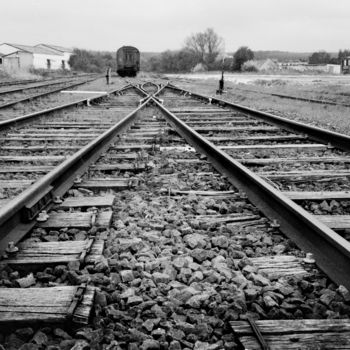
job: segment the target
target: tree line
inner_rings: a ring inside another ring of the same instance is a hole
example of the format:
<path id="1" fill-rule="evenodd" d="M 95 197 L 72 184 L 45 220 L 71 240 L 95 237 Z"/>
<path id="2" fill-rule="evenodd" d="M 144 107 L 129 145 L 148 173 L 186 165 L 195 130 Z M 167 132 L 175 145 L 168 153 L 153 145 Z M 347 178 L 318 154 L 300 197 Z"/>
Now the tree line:
<path id="1" fill-rule="evenodd" d="M 339 50 L 338 55 L 337 57 L 331 57 L 331 55 L 325 51 L 321 50 L 322 51 L 315 52 L 309 57 L 308 62 L 310 64 L 340 64 L 342 60 L 346 57 L 350 56 L 350 50 Z"/>
<path id="2" fill-rule="evenodd" d="M 203 32 L 199 32 L 191 35 L 185 39 L 183 47 L 179 50 L 172 51 L 168 50 L 156 55 L 141 58 L 141 70 L 146 71 L 164 73 L 175 73 L 205 70 L 217 70 L 236 71 L 249 70 L 249 66 L 245 65 L 246 62 L 254 59 L 254 53 L 248 46 L 242 46 L 230 56 L 224 55 L 224 41 L 212 28 L 208 28 Z M 74 49 L 73 55 L 70 57 L 69 63 L 73 70 L 88 72 L 103 72 L 107 67 L 111 67 L 114 72 L 116 69 L 116 64 L 115 53 L 90 51 L 78 49 Z M 331 57 L 330 53 L 323 51 L 314 52 L 308 59 L 308 64 L 323 64 L 330 63 L 339 64 L 344 57 L 350 56 L 350 50 L 340 50 L 337 57 Z"/>
<path id="3" fill-rule="evenodd" d="M 74 49 L 72 54 L 68 62 L 71 68 L 76 71 L 80 71 L 84 72 L 93 73 L 94 72 L 101 73 L 105 71 L 107 67 L 111 67 L 115 72 L 116 68 L 116 60 L 115 56 L 108 52 L 103 52 L 91 51 L 80 49 Z"/>
<path id="4" fill-rule="evenodd" d="M 249 48 L 245 47 L 240 48 L 235 54 L 232 62 L 232 57 L 228 58 L 223 56 L 223 40 L 211 27 L 202 32 L 193 34 L 186 39 L 184 45 L 180 50 L 174 51 L 167 50 L 156 56 L 152 56 L 141 61 L 141 69 L 145 71 L 159 72 L 163 73 L 168 72 L 188 72 L 197 66 L 201 67 L 205 70 L 240 70 L 243 63 L 247 60 L 254 58 L 254 54 Z M 116 63 L 115 54 L 84 50 L 75 48 L 70 58 L 69 63 L 73 70 L 88 72 L 103 72 L 107 67 L 111 67 L 115 72 L 116 68 Z"/>
<path id="5" fill-rule="evenodd" d="M 186 39 L 184 45 L 180 50 L 172 51 L 168 50 L 157 56 L 154 56 L 142 62 L 142 69 L 146 71 L 153 71 L 163 73 L 173 72 L 171 73 L 187 72 L 195 70 L 227 70 L 240 71 L 243 65 L 246 61 L 254 59 L 254 52 L 245 46 L 240 47 L 231 57 L 225 56 L 224 51 L 224 44 L 223 40 L 211 27 L 202 32 L 193 34 Z"/>

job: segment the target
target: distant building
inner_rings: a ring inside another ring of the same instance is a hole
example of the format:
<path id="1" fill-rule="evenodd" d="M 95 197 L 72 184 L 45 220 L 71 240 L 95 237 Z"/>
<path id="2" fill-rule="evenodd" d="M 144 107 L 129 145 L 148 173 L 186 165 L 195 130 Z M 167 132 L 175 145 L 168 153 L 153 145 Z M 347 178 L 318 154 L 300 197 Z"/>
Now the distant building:
<path id="1" fill-rule="evenodd" d="M 73 53 L 73 50 L 68 48 L 63 47 L 54 45 L 42 44 L 38 44 L 40 45 L 36 45 L 36 47 L 40 47 L 55 51 L 56 52 L 60 52 L 64 57 L 62 61 L 62 67 L 62 68 L 67 69 L 70 69 L 68 62 L 70 58 L 70 57 Z M 65 68 L 63 66 L 67 66 Z"/>
<path id="2" fill-rule="evenodd" d="M 321 72 L 333 74 L 340 74 L 341 72 L 341 66 L 336 64 L 309 64 L 305 62 L 282 62 L 284 63 L 279 63 L 279 65 L 280 69 L 285 70 L 293 70 L 306 73 L 309 72 Z"/>
<path id="3" fill-rule="evenodd" d="M 22 45 L 16 44 L 4 43 L 0 45 L 0 69 L 10 72 L 19 71 L 19 70 L 26 71 L 30 70 L 31 68 L 38 69 L 46 69 L 50 70 L 65 69 L 71 69 L 68 63 L 72 50 L 57 46 L 44 44 L 40 44 L 35 46 Z"/>
<path id="4" fill-rule="evenodd" d="M 29 70 L 29 68 L 33 66 L 32 65 L 33 59 L 31 54 L 25 51 L 21 51 L 19 50 L 8 53 L 7 50 L 3 50 L 1 47 L 0 52 L 0 70 L 3 70 L 7 72 L 12 73 L 21 70 Z"/>
<path id="5" fill-rule="evenodd" d="M 337 64 L 329 64 L 325 65 L 327 66 L 327 72 L 331 73 L 332 74 L 341 74 L 341 65 Z"/>
<path id="6" fill-rule="evenodd" d="M 350 56 L 343 58 L 341 64 L 341 72 L 344 74 L 350 74 Z"/>

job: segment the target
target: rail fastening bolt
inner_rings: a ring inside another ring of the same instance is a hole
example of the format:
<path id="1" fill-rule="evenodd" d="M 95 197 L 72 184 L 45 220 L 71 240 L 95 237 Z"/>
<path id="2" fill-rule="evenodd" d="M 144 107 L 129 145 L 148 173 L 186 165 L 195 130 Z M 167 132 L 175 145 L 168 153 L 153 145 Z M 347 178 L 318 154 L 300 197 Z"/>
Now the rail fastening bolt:
<path id="1" fill-rule="evenodd" d="M 54 204 L 61 204 L 63 202 L 60 196 L 55 196 L 54 200 L 53 201 Z"/>
<path id="2" fill-rule="evenodd" d="M 18 246 L 17 248 L 12 240 L 10 243 L 9 241 L 7 248 L 6 247 L 5 251 L 8 255 L 12 255 L 16 254 L 19 251 Z"/>
<path id="3" fill-rule="evenodd" d="M 309 264 L 314 264 L 315 262 L 315 261 L 314 257 L 312 253 L 306 253 L 306 257 L 302 260 L 306 263 Z"/>
<path id="4" fill-rule="evenodd" d="M 80 184 L 82 181 L 81 177 L 79 176 L 77 176 L 74 180 L 74 184 Z"/>
<path id="5" fill-rule="evenodd" d="M 45 210 L 41 211 L 36 219 L 39 222 L 44 222 L 48 220 L 49 216 Z"/>
<path id="6" fill-rule="evenodd" d="M 279 228 L 280 226 L 280 225 L 278 221 L 279 220 L 274 219 L 270 224 L 270 227 L 273 228 Z"/>

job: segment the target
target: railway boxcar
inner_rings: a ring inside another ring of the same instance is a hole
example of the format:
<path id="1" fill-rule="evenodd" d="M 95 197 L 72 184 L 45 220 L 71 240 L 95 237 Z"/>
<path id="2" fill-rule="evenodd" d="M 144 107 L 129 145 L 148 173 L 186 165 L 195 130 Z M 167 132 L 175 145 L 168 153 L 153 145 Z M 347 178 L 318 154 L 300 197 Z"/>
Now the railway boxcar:
<path id="1" fill-rule="evenodd" d="M 140 66 L 140 53 L 138 49 L 134 47 L 130 46 L 124 46 L 120 48 L 119 48 L 116 55 L 117 59 L 117 72 L 120 76 L 125 77 L 125 76 L 134 77 L 136 76 Z"/>

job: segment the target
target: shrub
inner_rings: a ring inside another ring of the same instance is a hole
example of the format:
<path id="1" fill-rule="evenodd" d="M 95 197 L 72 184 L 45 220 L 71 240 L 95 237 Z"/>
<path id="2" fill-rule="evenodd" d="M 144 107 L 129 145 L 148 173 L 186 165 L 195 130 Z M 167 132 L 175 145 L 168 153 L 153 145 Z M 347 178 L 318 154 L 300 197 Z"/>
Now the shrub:
<path id="1" fill-rule="evenodd" d="M 241 71 L 246 72 L 258 72 L 259 70 L 257 66 L 256 66 L 254 61 L 248 61 L 244 63 L 241 68 Z"/>
<path id="2" fill-rule="evenodd" d="M 243 64 L 248 61 L 253 59 L 254 58 L 254 54 L 252 50 L 245 46 L 241 47 L 234 53 L 233 58 L 233 70 L 237 71 L 241 71 Z"/>
<path id="3" fill-rule="evenodd" d="M 111 67 L 113 71 L 116 70 L 116 61 L 115 56 L 111 53 L 104 53 L 100 52 L 83 50 L 79 49 L 74 49 L 73 53 L 69 60 L 69 64 L 73 70 L 91 73 L 95 72 L 100 73 L 104 72 L 107 67 Z"/>

